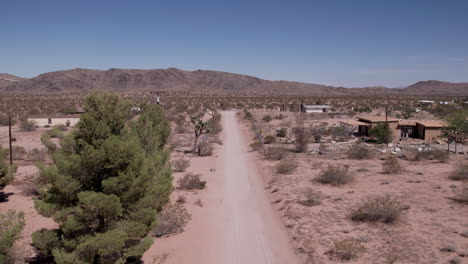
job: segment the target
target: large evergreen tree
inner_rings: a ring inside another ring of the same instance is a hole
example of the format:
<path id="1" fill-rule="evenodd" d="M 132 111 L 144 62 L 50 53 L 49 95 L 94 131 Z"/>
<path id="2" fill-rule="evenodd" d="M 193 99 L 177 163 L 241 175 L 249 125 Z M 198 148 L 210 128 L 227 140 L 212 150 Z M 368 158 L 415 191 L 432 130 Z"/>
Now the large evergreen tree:
<path id="1" fill-rule="evenodd" d="M 172 187 L 171 183 L 172 179 L 168 152 L 164 149 L 170 130 L 169 123 L 160 107 L 152 104 L 143 105 L 141 114 L 135 118 L 131 118 L 130 111 L 131 104 L 110 93 L 92 93 L 87 97 L 84 107 L 85 112 L 73 132 L 64 138 L 59 149 L 53 155 L 54 165 L 40 168 L 41 179 L 44 185 L 40 192 L 40 197 L 34 205 L 43 216 L 52 217 L 60 224 L 57 230 L 41 230 L 33 234 L 33 244 L 45 254 L 52 254 L 57 263 L 126 263 L 138 260 L 151 244 L 153 240 L 144 237 L 156 225 L 155 220 L 156 214 L 168 200 Z"/>

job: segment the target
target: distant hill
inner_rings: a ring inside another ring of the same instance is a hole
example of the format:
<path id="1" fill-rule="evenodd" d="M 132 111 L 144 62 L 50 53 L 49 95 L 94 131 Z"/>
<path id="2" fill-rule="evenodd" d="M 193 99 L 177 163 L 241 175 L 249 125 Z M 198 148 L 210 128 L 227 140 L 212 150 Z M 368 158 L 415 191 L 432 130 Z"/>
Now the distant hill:
<path id="1" fill-rule="evenodd" d="M 23 78 L 9 74 L 4 73 L 0 73 L 0 90 L 1 88 L 1 87 L 8 86 L 20 81 L 22 81 L 25 79 Z"/>
<path id="2" fill-rule="evenodd" d="M 47 93 L 68 92 L 82 92 L 92 90 L 105 90 L 120 91 L 143 90 L 178 91 L 211 92 L 232 92 L 262 94 L 287 94 L 310 95 L 337 95 L 400 94 L 418 94 L 422 93 L 435 94 L 453 94 L 468 95 L 468 83 L 452 83 L 433 81 L 419 82 L 406 88 L 400 89 L 380 87 L 352 88 L 335 87 L 323 85 L 284 81 L 270 81 L 251 76 L 215 71 L 202 70 L 192 71 L 185 71 L 173 68 L 168 69 L 145 70 L 129 69 L 112 69 L 105 71 L 101 70 L 77 69 L 45 73 L 33 78 L 25 79 L 10 75 L 0 75 L 6 82 L 0 86 L 0 91 L 17 92 Z"/>

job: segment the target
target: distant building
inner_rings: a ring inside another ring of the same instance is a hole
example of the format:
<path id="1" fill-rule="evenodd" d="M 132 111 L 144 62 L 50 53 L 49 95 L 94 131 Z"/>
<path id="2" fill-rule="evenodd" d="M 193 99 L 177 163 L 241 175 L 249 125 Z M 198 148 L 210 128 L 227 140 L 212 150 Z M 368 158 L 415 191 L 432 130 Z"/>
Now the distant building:
<path id="1" fill-rule="evenodd" d="M 80 118 L 80 114 L 75 114 L 71 115 L 51 115 L 31 116 L 26 119 L 31 122 L 35 123 L 36 126 L 41 127 L 60 125 L 71 126 L 69 127 L 75 126 L 78 122 Z"/>
<path id="2" fill-rule="evenodd" d="M 359 122 L 358 129 L 359 134 L 365 136 L 369 136 L 369 134 L 370 130 L 379 124 L 385 123 L 388 122 L 389 127 L 392 131 L 396 131 L 398 125 L 399 119 L 391 117 L 386 118 L 385 116 L 363 116 L 357 118 Z M 396 133 L 393 133 L 394 138 L 396 138 Z"/>
<path id="3" fill-rule="evenodd" d="M 325 113 L 330 111 L 331 107 L 330 105 L 307 105 L 302 103 L 301 106 L 301 112 L 310 113 Z"/>

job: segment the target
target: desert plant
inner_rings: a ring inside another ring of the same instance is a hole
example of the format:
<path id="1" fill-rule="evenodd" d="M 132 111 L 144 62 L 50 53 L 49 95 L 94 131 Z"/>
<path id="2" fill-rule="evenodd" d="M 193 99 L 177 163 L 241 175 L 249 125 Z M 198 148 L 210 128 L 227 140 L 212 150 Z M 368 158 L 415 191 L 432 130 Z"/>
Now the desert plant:
<path id="1" fill-rule="evenodd" d="M 353 159 L 361 160 L 365 159 L 369 159 L 373 158 L 375 153 L 371 148 L 366 145 L 362 143 L 358 143 L 351 146 L 347 153 L 348 158 Z"/>
<path id="2" fill-rule="evenodd" d="M 321 126 L 317 127 L 312 127 L 311 129 L 311 133 L 315 143 L 320 143 L 322 137 L 325 132 L 325 128 Z"/>
<path id="3" fill-rule="evenodd" d="M 289 174 L 291 173 L 298 167 L 298 163 L 292 159 L 282 159 L 284 160 L 280 160 L 275 166 L 276 172 L 279 174 Z"/>
<path id="4" fill-rule="evenodd" d="M 457 202 L 462 203 L 468 204 L 468 183 L 463 183 L 465 184 L 461 185 L 459 190 L 455 192 L 455 196 L 450 199 L 452 199 Z"/>
<path id="5" fill-rule="evenodd" d="M 177 160 L 173 160 L 172 163 L 174 170 L 178 172 L 183 172 L 190 166 L 190 162 L 189 160 L 181 159 L 175 159 Z"/>
<path id="6" fill-rule="evenodd" d="M 389 155 L 385 160 L 382 165 L 383 172 L 386 174 L 398 174 L 404 171 L 404 167 L 400 162 L 397 157 L 396 157 L 393 155 Z"/>
<path id="7" fill-rule="evenodd" d="M 203 121 L 200 119 L 194 116 L 192 116 L 191 119 L 192 124 L 194 125 L 194 129 L 195 139 L 194 146 L 192 150 L 192 153 L 196 153 L 200 154 L 199 150 L 198 152 L 197 150 L 199 138 L 201 135 L 205 133 L 205 134 L 209 132 L 209 128 L 208 127 L 207 122 Z"/>
<path id="8" fill-rule="evenodd" d="M 295 133 L 296 143 L 296 151 L 299 152 L 303 152 L 307 151 L 307 147 L 310 140 L 310 133 L 308 130 L 301 126 L 302 127 L 297 127 L 293 129 L 294 135 Z"/>
<path id="9" fill-rule="evenodd" d="M 465 163 L 460 161 L 455 164 L 455 168 L 454 170 L 449 177 L 450 179 L 455 180 L 468 180 L 468 163 Z"/>
<path id="10" fill-rule="evenodd" d="M 287 129 L 285 128 L 280 128 L 277 132 L 277 137 L 286 137 L 287 135 Z"/>
<path id="11" fill-rule="evenodd" d="M 81 115 L 80 121 L 73 132 L 64 138 L 64 142 L 75 147 L 57 150 L 52 157 L 55 165 L 41 166 L 39 178 L 45 187 L 39 190 L 40 196 L 35 202 L 35 208 L 41 215 L 54 218 L 58 225 L 57 229 L 34 232 L 33 243 L 43 254 L 52 254 L 56 263 L 115 263 L 136 262 L 149 247 L 153 241 L 146 235 L 156 223 L 156 215 L 168 201 L 172 188 L 172 182 L 169 154 L 165 149 L 169 128 L 168 122 L 160 106 L 151 104 L 145 105 L 138 118 L 132 119 L 130 109 L 132 104 L 114 94 L 102 92 L 93 92 L 86 98 L 84 106 L 85 113 Z"/>
<path id="12" fill-rule="evenodd" d="M 46 133 L 42 135 L 40 139 L 43 144 L 47 149 L 48 152 L 50 153 L 54 153 L 57 149 L 57 145 L 50 140 L 50 136 Z"/>
<path id="13" fill-rule="evenodd" d="M 157 216 L 157 224 L 153 231 L 153 236 L 160 237 L 179 233 L 183 231 L 183 229 L 189 220 L 190 219 L 190 215 L 186 209 L 180 204 L 171 204 L 169 203 L 164 206 L 162 210 Z"/>
<path id="14" fill-rule="evenodd" d="M 330 164 L 325 168 L 323 168 L 319 175 L 315 178 L 315 182 L 316 181 L 323 184 L 327 184 L 336 185 L 334 186 L 343 185 L 352 182 L 354 179 L 354 174 L 350 171 L 349 166 L 343 165 L 339 165 L 335 166 Z"/>
<path id="15" fill-rule="evenodd" d="M 271 144 L 276 142 L 276 137 L 272 135 L 268 135 L 264 137 L 263 142 L 265 144 Z"/>
<path id="16" fill-rule="evenodd" d="M 449 152 L 445 150 L 437 149 L 435 151 L 434 149 L 432 154 L 434 159 L 438 160 L 439 162 L 444 163 L 448 161 L 450 156 L 449 157 Z"/>
<path id="17" fill-rule="evenodd" d="M 0 144 L 0 189 L 1 189 L 11 181 L 13 176 L 14 170 L 15 169 L 10 166 L 9 166 L 5 160 L 8 155 L 8 150 L 3 148 Z"/>
<path id="18" fill-rule="evenodd" d="M 287 151 L 281 148 L 277 147 L 270 147 L 268 148 L 267 148 L 264 154 L 265 159 L 270 160 L 280 160 L 284 159 L 287 155 Z"/>
<path id="19" fill-rule="evenodd" d="M 47 155 L 47 151 L 45 149 L 41 149 L 35 148 L 27 154 L 27 158 L 31 161 L 36 162 L 44 161 L 45 160 Z"/>
<path id="20" fill-rule="evenodd" d="M 30 121 L 26 120 L 28 119 L 24 119 L 20 121 L 20 125 L 19 126 L 21 131 L 28 132 L 34 131 L 36 130 L 36 126 L 34 122 Z"/>
<path id="21" fill-rule="evenodd" d="M 210 141 L 209 143 L 207 138 L 205 138 L 199 143 L 198 150 L 198 155 L 201 156 L 208 156 L 212 155 L 214 147 Z"/>
<path id="22" fill-rule="evenodd" d="M 59 129 L 60 128 L 54 127 L 53 128 L 49 130 L 45 133 L 51 137 L 49 138 L 56 138 L 63 139 L 64 135 L 64 132 Z"/>
<path id="23" fill-rule="evenodd" d="M 351 260 L 357 258 L 360 254 L 366 250 L 366 249 L 362 244 L 361 242 L 357 240 L 352 238 L 347 238 L 349 239 L 345 239 L 338 241 L 334 242 L 334 246 L 327 252 L 332 258 L 332 259 L 345 260 Z"/>
<path id="24" fill-rule="evenodd" d="M 393 134 L 391 130 L 387 124 L 383 123 L 379 124 L 378 124 L 369 131 L 369 134 L 373 137 L 380 143 L 389 143 L 393 141 Z"/>
<path id="25" fill-rule="evenodd" d="M 11 249 L 16 239 L 17 239 L 25 224 L 24 218 L 24 214 L 21 212 L 17 212 L 13 210 L 10 210 L 4 213 L 0 213 L 0 263 L 7 263 L 10 254 Z"/>
<path id="26" fill-rule="evenodd" d="M 206 181 L 202 181 L 199 174 L 187 173 L 184 176 L 178 180 L 178 184 L 180 189 L 190 190 L 199 189 L 204 189 L 206 185 Z"/>
<path id="27" fill-rule="evenodd" d="M 319 205 L 321 202 L 321 194 L 315 191 L 311 188 L 307 188 L 302 191 L 302 196 L 303 198 L 298 202 L 301 204 L 307 206 L 312 206 Z"/>
<path id="28" fill-rule="evenodd" d="M 353 221 L 370 222 L 375 222 L 392 223 L 398 220 L 401 216 L 403 212 L 404 208 L 399 201 L 393 198 L 389 194 L 384 196 L 379 196 L 371 197 L 367 198 L 364 202 L 355 208 L 351 213 L 351 218 Z"/>
<path id="29" fill-rule="evenodd" d="M 268 122 L 272 121 L 272 117 L 270 115 L 267 115 L 263 116 L 262 120 L 266 122 Z"/>

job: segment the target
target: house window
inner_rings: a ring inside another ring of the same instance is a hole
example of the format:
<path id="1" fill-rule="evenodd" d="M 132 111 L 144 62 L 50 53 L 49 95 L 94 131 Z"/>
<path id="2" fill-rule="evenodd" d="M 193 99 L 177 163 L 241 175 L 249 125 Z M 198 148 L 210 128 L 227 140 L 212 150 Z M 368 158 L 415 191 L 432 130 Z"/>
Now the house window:
<path id="1" fill-rule="evenodd" d="M 52 119 L 50 117 L 48 120 L 48 124 L 51 125 L 52 123 Z"/>

